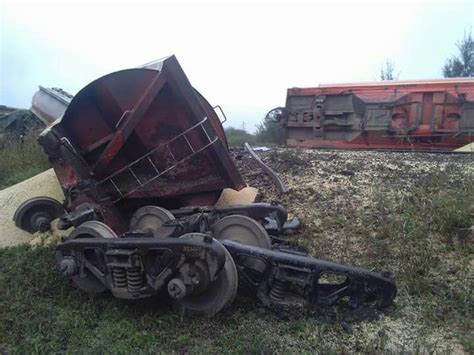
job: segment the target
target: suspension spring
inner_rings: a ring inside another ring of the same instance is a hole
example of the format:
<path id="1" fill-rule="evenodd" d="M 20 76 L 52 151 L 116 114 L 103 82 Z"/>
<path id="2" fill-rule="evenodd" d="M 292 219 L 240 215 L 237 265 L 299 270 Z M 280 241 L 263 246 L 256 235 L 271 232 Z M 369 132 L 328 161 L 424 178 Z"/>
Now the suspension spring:
<path id="1" fill-rule="evenodd" d="M 269 294 L 270 298 L 275 301 L 282 301 L 286 292 L 285 291 L 285 282 L 275 279 L 274 280 L 271 290 Z"/>
<path id="2" fill-rule="evenodd" d="M 133 267 L 131 268 L 127 268 L 126 275 L 127 273 L 128 290 L 131 292 L 135 292 L 142 288 L 144 285 L 144 280 L 143 275 L 140 269 L 140 267 Z"/>
<path id="3" fill-rule="evenodd" d="M 123 288 L 127 287 L 127 277 L 125 268 L 119 267 L 117 267 L 112 270 L 113 279 L 115 287 L 119 288 Z"/>

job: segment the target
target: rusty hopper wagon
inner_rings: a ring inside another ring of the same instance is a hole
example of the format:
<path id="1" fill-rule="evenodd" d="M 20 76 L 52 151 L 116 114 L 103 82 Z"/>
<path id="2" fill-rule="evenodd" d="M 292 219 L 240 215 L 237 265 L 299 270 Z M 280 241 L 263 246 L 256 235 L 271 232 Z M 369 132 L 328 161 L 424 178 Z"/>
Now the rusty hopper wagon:
<path id="1" fill-rule="evenodd" d="M 287 90 L 286 107 L 272 110 L 268 115 L 282 124 L 286 131 L 286 145 L 293 147 L 351 149 L 377 149 L 439 151 L 450 151 L 474 141 L 474 78 L 454 78 L 429 81 L 388 81 L 369 83 L 321 85 L 313 88 L 292 88 Z"/>
<path id="2" fill-rule="evenodd" d="M 283 242 L 281 237 L 290 226 L 285 208 L 277 203 L 258 203 L 220 207 L 213 206 L 224 187 L 241 189 L 244 183 L 228 151 L 224 131 L 217 115 L 209 104 L 190 84 L 175 57 L 171 56 L 140 68 L 118 71 L 93 81 L 70 100 L 62 101 L 63 106 L 55 104 L 56 111 L 39 106 L 35 112 L 48 112 L 51 119 L 59 111 L 65 113 L 41 134 L 39 141 L 50 159 L 65 195 L 63 203 L 44 197 L 37 197 L 24 202 L 16 211 L 14 219 L 17 226 L 30 232 L 49 230 L 52 219 L 59 218 L 57 225 L 60 230 L 73 229 L 56 247 L 60 270 L 81 290 L 91 293 L 111 292 L 116 298 L 139 299 L 165 293 L 184 310 L 212 315 L 231 303 L 238 288 L 250 291 L 268 307 L 279 308 L 330 305 L 342 300 L 351 307 L 375 306 L 383 309 L 391 304 L 396 294 L 395 283 L 389 274 L 381 274 L 313 258 Z M 34 98 L 34 104 L 49 102 L 56 96 L 43 90 Z M 335 282 L 330 276 L 339 276 Z"/>

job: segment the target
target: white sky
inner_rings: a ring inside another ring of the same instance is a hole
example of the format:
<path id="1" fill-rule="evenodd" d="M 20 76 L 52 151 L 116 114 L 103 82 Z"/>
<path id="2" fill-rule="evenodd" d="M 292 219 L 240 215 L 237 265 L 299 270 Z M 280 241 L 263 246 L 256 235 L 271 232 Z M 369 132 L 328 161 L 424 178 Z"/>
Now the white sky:
<path id="1" fill-rule="evenodd" d="M 0 0 L 0 104 L 29 108 L 32 96 L 39 85 L 60 87 L 74 94 L 89 82 L 112 71 L 136 66 L 170 54 L 175 54 L 191 82 L 213 105 L 221 104 L 229 119 L 227 125 L 242 127 L 242 121 L 251 132 L 267 111 L 274 107 L 284 105 L 287 87 L 314 86 L 320 83 L 378 80 L 381 66 L 388 57 L 394 62 L 400 79 L 421 79 L 442 77 L 441 68 L 446 59 L 456 52 L 455 44 L 474 23 L 474 1 L 427 2 L 423 1 L 385 2 L 340 2 L 336 1 L 295 3 L 245 2 L 234 4 L 221 1 L 216 3 L 148 2 L 92 1 L 77 3 L 64 1 L 46 2 Z"/>

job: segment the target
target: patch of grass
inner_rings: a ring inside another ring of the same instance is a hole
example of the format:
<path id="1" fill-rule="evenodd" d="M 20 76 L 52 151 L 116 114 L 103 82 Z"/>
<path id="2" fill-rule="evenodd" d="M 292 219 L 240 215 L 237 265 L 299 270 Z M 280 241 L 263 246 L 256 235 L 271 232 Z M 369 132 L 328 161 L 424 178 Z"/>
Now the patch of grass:
<path id="1" fill-rule="evenodd" d="M 304 153 L 298 151 L 292 150 L 285 150 L 281 151 L 269 151 L 269 157 L 272 162 L 272 167 L 277 171 L 289 171 L 296 172 L 306 166 L 308 166 L 308 159 L 304 155 Z"/>
<path id="2" fill-rule="evenodd" d="M 300 204 L 305 227 L 303 237 L 298 236 L 298 241 L 303 244 L 316 256 L 366 268 L 376 271 L 390 271 L 396 279 L 398 290 L 395 307 L 391 315 L 398 324 L 399 338 L 411 336 L 405 350 L 412 351 L 445 351 L 457 342 L 467 351 L 472 351 L 474 323 L 472 317 L 474 310 L 472 271 L 473 248 L 472 237 L 463 236 L 463 229 L 474 225 L 474 180 L 472 174 L 472 162 L 467 161 L 464 168 L 458 164 L 455 170 L 450 162 L 440 167 L 435 167 L 425 173 L 413 174 L 413 168 L 390 171 L 368 179 L 359 179 L 359 172 L 352 180 L 338 186 L 322 195 L 318 191 L 319 185 L 297 183 L 286 202 L 289 207 Z M 389 332 L 389 339 L 384 340 L 383 347 L 394 342 Z M 364 195 L 358 194 L 360 185 L 365 190 L 373 190 Z M 301 181 L 311 181 L 311 177 L 302 176 Z M 336 166 L 328 171 L 332 174 L 340 168 Z M 373 166 L 369 166 L 370 173 L 375 172 Z M 310 191 L 310 185 L 315 189 L 314 193 Z"/>
<path id="3" fill-rule="evenodd" d="M 447 326 L 452 330 L 456 330 L 460 336 L 474 326 L 471 316 L 474 312 L 474 301 L 472 297 L 472 280 L 469 275 L 469 263 L 473 255 L 472 241 L 466 242 L 459 238 L 460 230 L 474 225 L 473 211 L 474 199 L 474 182 L 470 180 L 461 180 L 453 184 L 448 173 L 439 172 L 431 175 L 411 190 L 409 194 L 402 197 L 390 197 L 382 192 L 378 193 L 375 202 L 375 213 L 366 218 L 364 227 L 358 229 L 357 233 L 367 233 L 367 229 L 373 229 L 372 238 L 366 238 L 372 253 L 369 259 L 374 261 L 378 269 L 383 266 L 395 273 L 399 290 L 398 299 L 415 303 L 421 307 L 422 321 L 426 327 Z"/>
<path id="4" fill-rule="evenodd" d="M 348 334 L 334 317 L 324 318 L 313 315 L 281 319 L 254 300 L 238 297 L 230 308 L 212 318 L 184 315 L 176 313 L 165 299 L 157 298 L 135 302 L 120 301 L 107 294 L 93 297 L 78 290 L 57 271 L 53 249 L 44 247 L 34 248 L 20 246 L 0 250 L 0 350 L 9 353 L 50 353 L 54 352 L 83 353 L 151 353 L 162 352 L 237 353 L 310 352 L 342 352 L 356 347 L 362 351 L 373 351 L 373 344 L 361 342 L 357 335 Z"/>
<path id="5" fill-rule="evenodd" d="M 398 290 L 395 306 L 386 314 L 373 317 L 359 324 L 356 314 L 348 314 L 336 307 L 282 319 L 253 299 L 239 296 L 230 308 L 210 319 L 175 313 L 169 303 L 160 297 L 139 302 L 124 302 L 107 295 L 92 297 L 76 289 L 67 279 L 57 272 L 53 249 L 20 247 L 0 249 L 0 351 L 16 353 L 42 352 L 99 353 L 161 352 L 238 353 L 309 352 L 329 353 L 352 352 L 370 353 L 393 352 L 448 352 L 452 350 L 473 352 L 473 326 L 472 240 L 460 238 L 459 229 L 474 224 L 471 207 L 474 202 L 474 179 L 459 173 L 464 167 L 452 169 L 448 163 L 442 169 L 434 168 L 425 173 L 403 168 L 401 176 L 384 166 L 378 178 L 358 180 L 364 170 L 358 170 L 354 177 L 344 177 L 340 185 L 331 183 L 325 194 L 322 183 L 342 169 L 343 160 L 328 154 L 325 164 L 313 168 L 309 158 L 298 153 L 275 156 L 276 161 L 300 178 L 307 172 L 308 178 L 299 182 L 282 200 L 290 209 L 300 205 L 302 212 L 297 214 L 304 224 L 304 234 L 290 237 L 307 245 L 312 254 L 323 258 L 380 271 L 390 270 L 396 278 Z M 362 199 L 360 189 L 375 191 L 368 204 Z M 324 176 L 314 185 L 314 172 L 324 169 Z M 370 167 L 370 173 L 379 171 Z"/>
<path id="6" fill-rule="evenodd" d="M 50 164 L 42 149 L 37 142 L 38 132 L 33 130 L 22 139 L 18 138 L 9 138 L 4 147 L 0 151 L 0 189 L 4 188 L 22 181 L 50 168 Z"/>

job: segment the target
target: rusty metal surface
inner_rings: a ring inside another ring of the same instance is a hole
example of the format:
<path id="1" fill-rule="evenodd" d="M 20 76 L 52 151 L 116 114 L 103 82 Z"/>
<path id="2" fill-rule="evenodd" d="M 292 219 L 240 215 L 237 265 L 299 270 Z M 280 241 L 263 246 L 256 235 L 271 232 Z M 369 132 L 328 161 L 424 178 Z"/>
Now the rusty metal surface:
<path id="1" fill-rule="evenodd" d="M 238 189 L 244 187 L 244 183 L 228 152 L 224 131 L 217 115 L 204 97 L 195 91 L 186 77 L 175 57 L 164 58 L 159 66 L 160 70 L 141 68 L 122 70 L 97 79 L 84 88 L 72 99 L 62 118 L 49 127 L 40 137 L 40 142 L 49 156 L 62 187 L 69 198 L 67 209 L 71 210 L 84 203 L 95 204 L 106 223 L 118 231 L 123 230 L 120 221 L 131 210 L 150 202 L 170 208 L 176 208 L 188 205 L 213 205 L 224 187 Z"/>
<path id="2" fill-rule="evenodd" d="M 330 84 L 312 88 L 294 88 L 288 89 L 285 109 L 278 119 L 286 130 L 286 145 L 297 147 L 346 148 L 401 149 L 426 150 L 452 150 L 474 141 L 474 78 L 455 78 L 443 80 L 364 83 L 354 84 Z"/>

